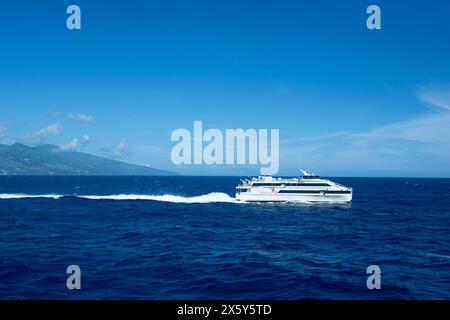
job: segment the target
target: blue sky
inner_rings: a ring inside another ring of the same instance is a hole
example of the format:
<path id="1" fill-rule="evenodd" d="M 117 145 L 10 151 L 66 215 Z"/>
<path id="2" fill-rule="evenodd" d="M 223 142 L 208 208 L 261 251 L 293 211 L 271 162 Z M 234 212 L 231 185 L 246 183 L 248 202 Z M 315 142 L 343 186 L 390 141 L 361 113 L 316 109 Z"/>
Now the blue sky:
<path id="1" fill-rule="evenodd" d="M 22 142 L 30 144 L 51 143 L 64 147 L 188 174 L 258 174 L 254 168 L 240 167 L 174 166 L 169 157 L 174 143 L 170 141 L 170 133 L 177 128 L 192 128 L 194 120 L 202 120 L 206 128 L 280 128 L 280 174 L 297 174 L 299 166 L 324 175 L 357 176 L 450 176 L 450 3 L 446 1 L 257 1 L 44 1 L 3 1 L 0 12 L 0 143 Z M 380 5 L 382 14 L 382 30 L 372 32 L 366 28 L 366 7 L 371 4 Z M 66 8 L 71 4 L 80 5 L 82 13 L 82 31 L 69 31 L 66 27 Z"/>

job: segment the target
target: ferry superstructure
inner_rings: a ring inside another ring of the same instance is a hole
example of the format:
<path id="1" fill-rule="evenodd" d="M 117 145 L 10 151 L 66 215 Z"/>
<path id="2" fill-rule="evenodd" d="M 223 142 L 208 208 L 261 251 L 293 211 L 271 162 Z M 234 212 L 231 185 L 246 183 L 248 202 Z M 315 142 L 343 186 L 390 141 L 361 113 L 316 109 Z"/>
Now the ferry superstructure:
<path id="1" fill-rule="evenodd" d="M 350 203 L 352 200 L 353 189 L 327 179 L 323 179 L 319 176 L 310 174 L 302 170 L 303 175 L 296 178 L 277 178 L 270 176 L 260 176 L 256 178 L 241 180 L 240 184 L 236 186 L 236 199 L 239 201 L 252 202 L 311 202 L 334 203 Z"/>

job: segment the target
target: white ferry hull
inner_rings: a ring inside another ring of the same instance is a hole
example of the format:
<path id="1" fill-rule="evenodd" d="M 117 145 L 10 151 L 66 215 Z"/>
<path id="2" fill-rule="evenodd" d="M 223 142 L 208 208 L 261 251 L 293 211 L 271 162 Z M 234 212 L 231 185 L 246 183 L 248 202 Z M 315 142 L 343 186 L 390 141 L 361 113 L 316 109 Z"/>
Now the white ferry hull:
<path id="1" fill-rule="evenodd" d="M 352 200 L 352 194 L 310 194 L 312 195 L 304 194 L 266 194 L 237 193 L 235 198 L 239 201 L 248 202 L 300 202 L 307 203 L 311 202 L 322 203 L 350 203 Z"/>
<path id="2" fill-rule="evenodd" d="M 271 176 L 260 176 L 256 178 L 241 180 L 242 183 L 236 186 L 236 200 L 246 202 L 286 202 L 309 203 L 349 203 L 352 201 L 353 189 L 327 179 L 323 179 L 316 175 L 309 174 L 302 170 L 303 176 L 296 178 L 275 178 Z"/>

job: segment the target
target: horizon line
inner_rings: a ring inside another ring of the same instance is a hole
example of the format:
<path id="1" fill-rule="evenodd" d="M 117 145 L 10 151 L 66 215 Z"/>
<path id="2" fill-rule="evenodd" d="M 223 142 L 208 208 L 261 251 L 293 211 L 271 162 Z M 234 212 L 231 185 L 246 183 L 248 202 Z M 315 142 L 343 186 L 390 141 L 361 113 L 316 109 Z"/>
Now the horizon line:
<path id="1" fill-rule="evenodd" d="M 49 175 L 47 174 L 38 174 L 30 175 L 12 174 L 14 175 L 6 174 L 0 174 L 0 177 L 159 177 L 207 177 L 237 177 L 235 178 L 244 177 L 255 177 L 260 175 L 197 175 L 199 174 L 193 175 L 187 174 L 185 175 L 174 172 L 177 174 L 169 175 L 98 175 L 94 174 L 86 175 L 60 174 Z M 445 176 L 443 177 L 416 176 L 415 176 L 319 176 L 322 178 L 348 178 L 371 179 L 450 179 L 450 177 Z M 293 175 L 280 175 L 278 176 L 272 176 L 275 177 L 297 177 Z"/>

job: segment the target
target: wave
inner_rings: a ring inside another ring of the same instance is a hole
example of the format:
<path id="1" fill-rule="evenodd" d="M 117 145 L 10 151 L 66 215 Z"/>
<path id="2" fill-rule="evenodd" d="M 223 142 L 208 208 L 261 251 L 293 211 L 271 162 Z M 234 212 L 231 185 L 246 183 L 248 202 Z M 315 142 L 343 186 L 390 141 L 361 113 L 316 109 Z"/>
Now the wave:
<path id="1" fill-rule="evenodd" d="M 58 199 L 63 197 L 63 195 L 49 194 L 41 195 L 21 194 L 0 194 L 0 199 L 18 199 L 37 198 L 43 198 Z"/>
<path id="2" fill-rule="evenodd" d="M 169 194 L 163 195 L 153 195 L 131 194 L 101 195 L 62 195 L 50 194 L 40 195 L 18 194 L 0 194 L 0 199 L 15 199 L 38 198 L 42 198 L 59 199 L 65 197 L 72 197 L 91 200 L 142 200 L 166 202 L 179 203 L 232 203 L 237 201 L 225 193 L 218 193 L 216 192 L 198 196 L 187 197 Z"/>
<path id="3" fill-rule="evenodd" d="M 107 195 L 104 196 L 100 195 L 89 195 L 77 196 L 77 197 L 86 199 L 95 200 L 145 200 L 165 202 L 182 203 L 203 203 L 226 202 L 235 202 L 236 200 L 225 193 L 210 193 L 200 196 L 186 197 L 175 195 L 168 194 L 164 195 L 149 195 L 129 194 Z"/>

